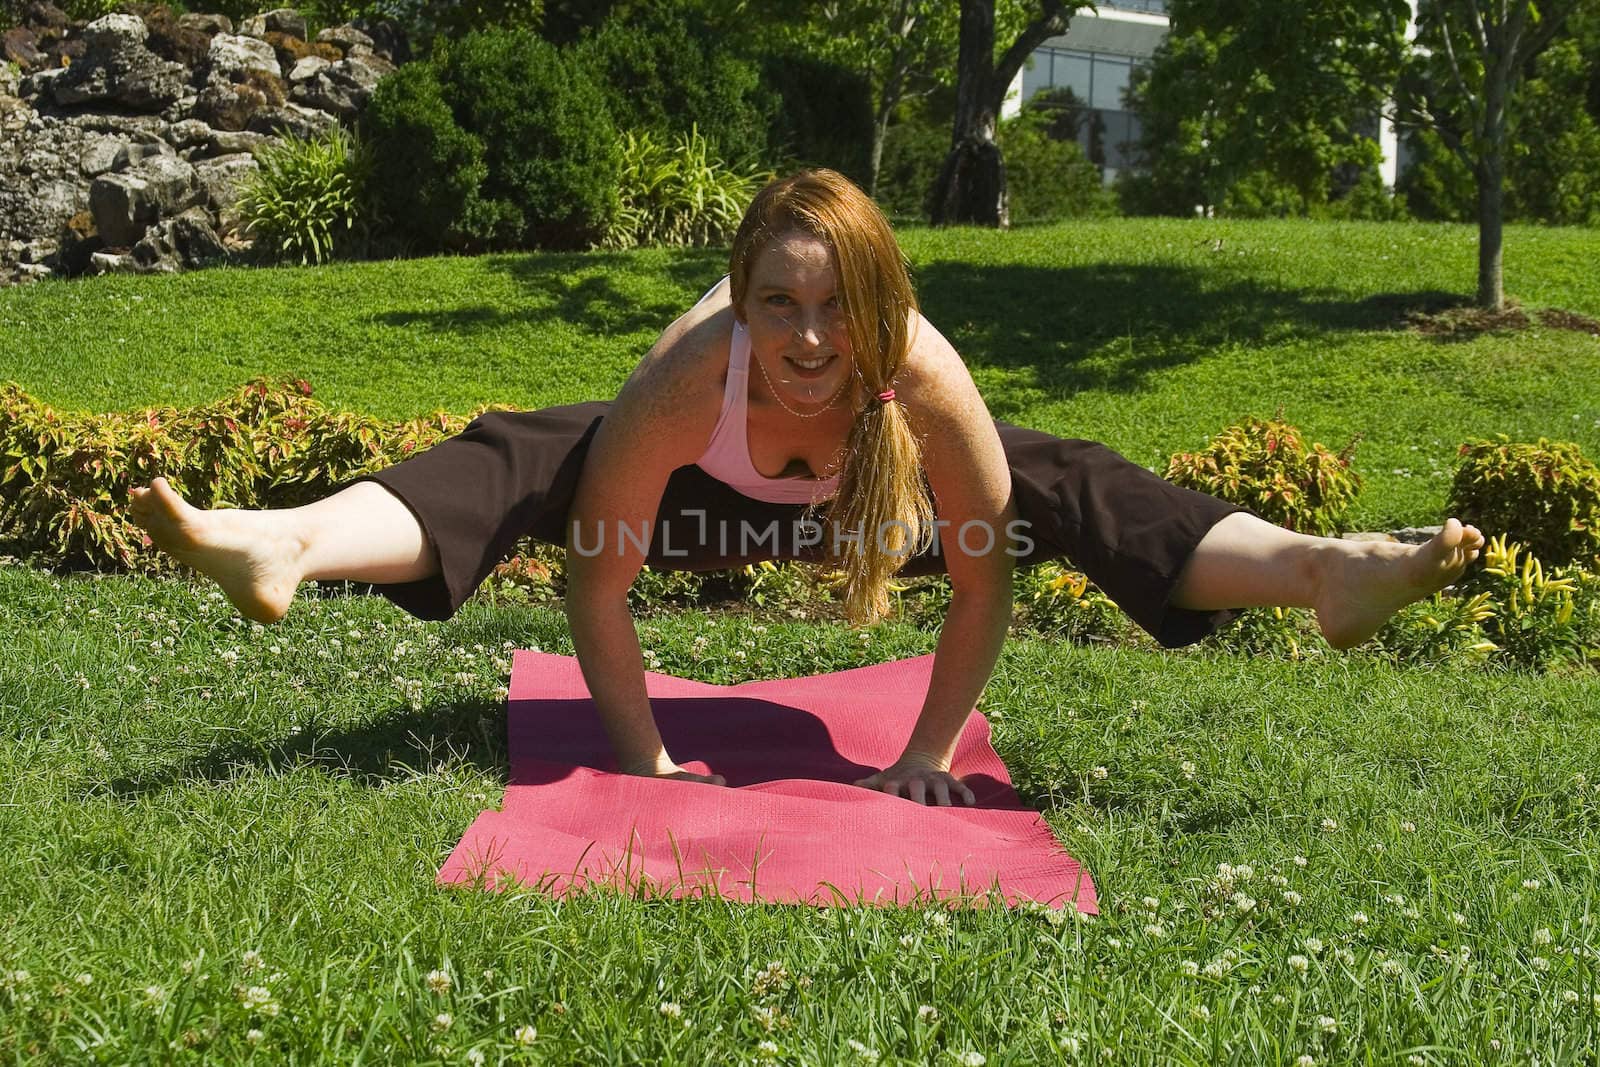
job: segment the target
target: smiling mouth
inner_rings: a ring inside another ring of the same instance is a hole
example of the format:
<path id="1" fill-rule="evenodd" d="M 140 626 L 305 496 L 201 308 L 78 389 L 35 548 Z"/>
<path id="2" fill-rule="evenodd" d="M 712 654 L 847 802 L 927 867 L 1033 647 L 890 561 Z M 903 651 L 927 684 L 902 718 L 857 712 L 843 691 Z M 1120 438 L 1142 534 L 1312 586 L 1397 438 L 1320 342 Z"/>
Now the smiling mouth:
<path id="1" fill-rule="evenodd" d="M 803 360 L 792 357 L 784 357 L 792 364 L 803 371 L 815 371 L 820 369 L 828 363 L 834 357 L 830 354 L 808 360 Z"/>

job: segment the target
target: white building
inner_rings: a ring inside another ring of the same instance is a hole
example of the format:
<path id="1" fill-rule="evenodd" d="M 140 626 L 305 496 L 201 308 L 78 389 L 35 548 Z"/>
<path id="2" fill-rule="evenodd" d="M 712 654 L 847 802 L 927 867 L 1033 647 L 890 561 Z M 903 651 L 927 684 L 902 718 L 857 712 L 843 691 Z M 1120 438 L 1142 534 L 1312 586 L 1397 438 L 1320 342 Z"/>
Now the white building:
<path id="1" fill-rule="evenodd" d="M 1018 113 L 1023 102 L 1045 88 L 1070 88 L 1087 113 L 1079 131 L 1079 142 L 1091 160 L 1102 167 L 1105 181 L 1112 182 L 1118 170 L 1130 165 L 1130 149 L 1137 144 L 1141 130 L 1138 116 L 1126 108 L 1124 98 L 1135 68 L 1147 62 L 1164 39 L 1169 27 L 1165 0 L 1100 0 L 1097 11 L 1081 10 L 1072 15 L 1067 34 L 1046 40 L 1032 55 L 1012 85 L 1002 112 L 1006 117 Z M 1378 121 L 1376 131 L 1383 156 L 1380 172 L 1386 185 L 1393 189 L 1403 148 L 1389 119 Z M 1417 0 L 1411 1 L 1413 33 Z"/>

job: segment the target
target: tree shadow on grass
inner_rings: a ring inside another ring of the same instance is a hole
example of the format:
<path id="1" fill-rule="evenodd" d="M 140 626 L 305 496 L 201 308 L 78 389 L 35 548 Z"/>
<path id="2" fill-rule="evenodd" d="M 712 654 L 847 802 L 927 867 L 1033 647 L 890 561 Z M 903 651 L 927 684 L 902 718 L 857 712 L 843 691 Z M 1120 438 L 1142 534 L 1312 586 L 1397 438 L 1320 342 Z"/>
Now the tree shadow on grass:
<path id="1" fill-rule="evenodd" d="M 553 253 L 487 256 L 483 263 L 488 269 L 505 274 L 516 283 L 522 295 L 512 306 L 483 305 L 465 308 L 392 311 L 376 316 L 376 321 L 400 328 L 425 328 L 431 331 L 469 336 L 514 325 L 558 323 L 602 335 L 662 330 L 691 306 L 694 300 L 726 272 L 726 251 L 697 249 L 650 257 L 655 263 L 625 253 Z M 617 276 L 658 277 L 670 284 L 650 286 L 644 299 L 616 284 Z"/>
<path id="2" fill-rule="evenodd" d="M 83 797 L 106 795 L 119 799 L 133 799 L 177 786 L 200 782 L 227 783 L 256 768 L 283 773 L 310 765 L 368 787 L 404 780 L 448 764 L 468 763 L 503 779 L 509 774 L 505 702 L 479 699 L 430 705 L 418 711 L 400 705 L 377 718 L 343 727 L 308 723 L 293 734 L 277 738 L 248 738 L 215 744 L 204 752 L 114 779 L 83 781 L 76 792 Z"/>
<path id="3" fill-rule="evenodd" d="M 1405 329 L 1409 313 L 1459 305 L 1461 297 L 1433 290 L 1383 293 L 1357 300 L 1335 290 L 1279 288 L 1240 274 L 1166 265 L 1100 264 L 1082 267 L 992 266 L 938 261 L 918 269 L 917 280 L 925 314 L 956 345 L 971 368 L 997 368 L 1046 393 L 1062 397 L 1084 391 L 1131 393 L 1143 387 L 1151 375 L 1197 361 L 1217 348 L 1232 345 L 1271 345 L 1328 333 Z"/>

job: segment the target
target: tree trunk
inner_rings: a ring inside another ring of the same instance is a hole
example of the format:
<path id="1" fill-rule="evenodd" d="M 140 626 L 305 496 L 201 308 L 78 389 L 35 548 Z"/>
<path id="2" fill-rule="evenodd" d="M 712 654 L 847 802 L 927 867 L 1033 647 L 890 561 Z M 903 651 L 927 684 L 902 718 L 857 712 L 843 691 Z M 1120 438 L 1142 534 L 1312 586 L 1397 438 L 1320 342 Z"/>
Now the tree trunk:
<path id="1" fill-rule="evenodd" d="M 879 114 L 874 121 L 869 164 L 867 194 L 871 197 L 876 197 L 888 122 L 888 114 Z"/>
<path id="2" fill-rule="evenodd" d="M 994 0 L 961 0 L 956 112 L 952 148 L 939 174 L 932 202 L 932 222 L 936 225 L 968 223 L 998 227 L 1007 225 L 1004 170 L 1000 152 L 994 141 L 997 108 L 987 107 L 992 76 L 995 27 Z"/>
<path id="3" fill-rule="evenodd" d="M 1486 153 L 1480 162 L 1477 177 L 1479 237 L 1477 303 L 1480 308 L 1498 312 L 1504 308 L 1502 257 L 1503 235 L 1503 158 L 1500 152 Z"/>
<path id="4" fill-rule="evenodd" d="M 943 166 L 931 197 L 933 224 L 970 223 L 1004 228 L 1009 224 L 1005 169 L 1001 152 L 994 140 L 998 116 L 1011 82 L 1034 49 L 1047 38 L 1065 32 L 1076 3 L 1068 4 L 1066 0 L 1041 0 L 1042 13 L 1012 41 L 999 61 L 995 61 L 995 0 L 961 0 L 956 116 L 951 151 Z"/>

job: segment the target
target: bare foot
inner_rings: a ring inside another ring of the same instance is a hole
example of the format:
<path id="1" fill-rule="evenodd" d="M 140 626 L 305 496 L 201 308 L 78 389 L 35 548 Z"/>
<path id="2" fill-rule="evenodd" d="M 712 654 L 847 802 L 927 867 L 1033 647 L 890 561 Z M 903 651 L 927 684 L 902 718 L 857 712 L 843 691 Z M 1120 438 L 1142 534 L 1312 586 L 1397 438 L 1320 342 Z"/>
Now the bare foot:
<path id="1" fill-rule="evenodd" d="M 1406 546 L 1389 543 L 1340 543 L 1340 551 L 1330 556 L 1320 581 L 1314 610 L 1323 635 L 1334 648 L 1350 648 L 1370 638 L 1395 611 L 1409 603 L 1432 594 L 1455 581 L 1480 554 L 1486 540 L 1476 527 L 1463 525 L 1451 517 L 1440 532 L 1424 545 Z"/>
<path id="2" fill-rule="evenodd" d="M 155 545 L 181 562 L 215 580 L 242 615 L 258 622 L 276 622 L 287 612 L 301 576 L 295 562 L 298 557 L 297 545 L 285 532 L 282 521 L 273 512 L 224 509 L 204 511 L 187 504 L 163 478 L 156 478 L 150 487 L 131 489 L 130 518 L 147 532 Z"/>

